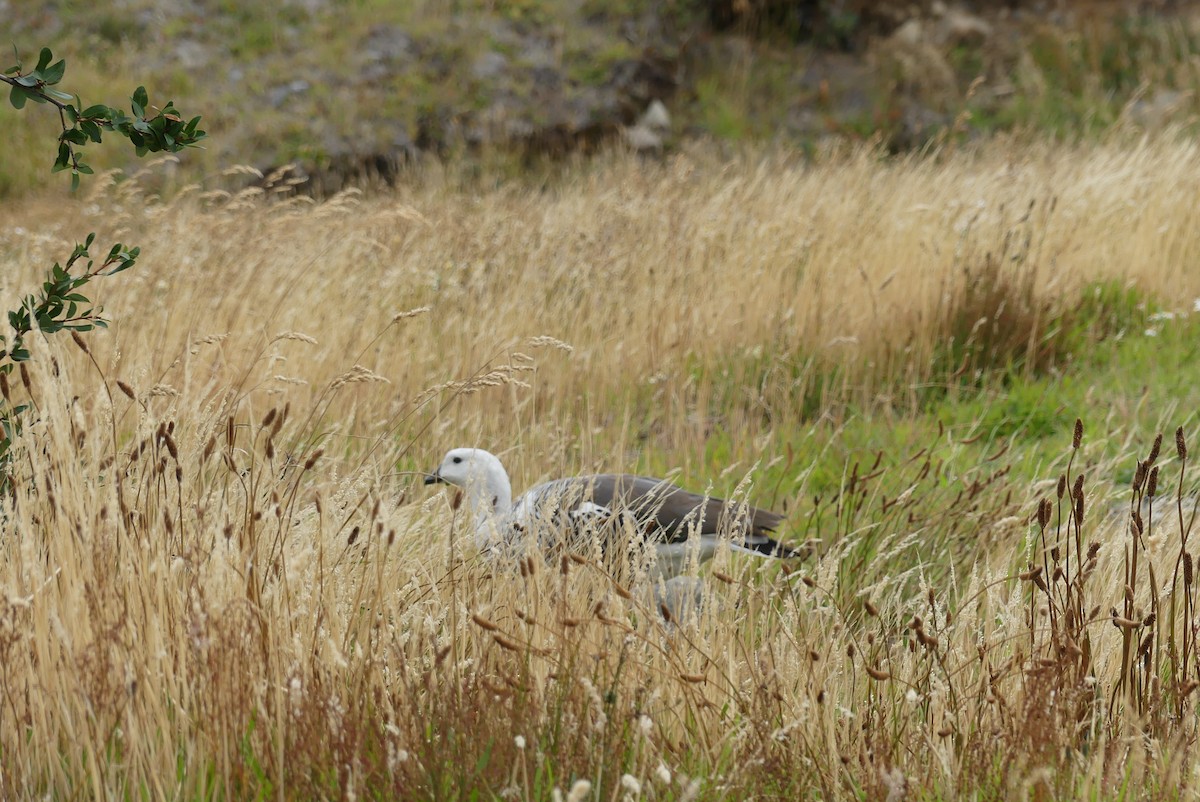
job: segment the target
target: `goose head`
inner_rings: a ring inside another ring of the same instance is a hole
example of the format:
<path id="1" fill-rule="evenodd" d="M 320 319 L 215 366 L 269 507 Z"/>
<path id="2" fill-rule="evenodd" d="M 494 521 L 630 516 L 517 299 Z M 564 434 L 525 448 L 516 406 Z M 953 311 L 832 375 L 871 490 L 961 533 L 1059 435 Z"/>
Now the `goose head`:
<path id="1" fill-rule="evenodd" d="M 476 540 L 481 547 L 487 547 L 496 535 L 497 523 L 512 511 L 512 495 L 511 484 L 507 473 L 499 459 L 486 450 L 474 448 L 454 448 L 447 452 L 438 468 L 424 479 L 426 485 L 442 483 L 461 488 L 464 492 L 467 506 L 474 519 Z"/>

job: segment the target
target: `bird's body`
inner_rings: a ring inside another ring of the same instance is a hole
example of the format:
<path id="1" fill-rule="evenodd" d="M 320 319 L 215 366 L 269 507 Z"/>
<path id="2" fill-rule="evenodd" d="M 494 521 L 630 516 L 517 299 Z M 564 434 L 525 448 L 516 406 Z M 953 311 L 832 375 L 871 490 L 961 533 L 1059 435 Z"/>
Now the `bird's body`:
<path id="1" fill-rule="evenodd" d="M 598 474 L 552 480 L 532 487 L 513 503 L 509 477 L 496 456 L 480 449 L 460 448 L 449 451 L 438 470 L 426 479 L 426 483 L 443 482 L 461 487 L 474 520 L 476 543 L 485 551 L 501 550 L 519 541 L 525 532 L 534 532 L 544 549 L 566 544 L 571 550 L 583 550 L 594 544 L 607 559 L 617 552 L 636 558 L 638 549 L 652 549 L 655 571 L 665 578 L 685 573 L 692 558 L 699 564 L 711 558 L 724 541 L 733 550 L 765 556 L 794 557 L 800 554 L 769 536 L 784 520 L 773 512 L 692 493 L 667 481 L 628 474 Z"/>

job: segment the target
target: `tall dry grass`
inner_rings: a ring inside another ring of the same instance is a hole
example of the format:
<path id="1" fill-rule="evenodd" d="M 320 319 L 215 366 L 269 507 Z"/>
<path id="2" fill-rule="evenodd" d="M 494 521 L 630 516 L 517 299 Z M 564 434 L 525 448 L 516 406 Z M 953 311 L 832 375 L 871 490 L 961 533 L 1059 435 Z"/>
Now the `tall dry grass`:
<path id="1" fill-rule="evenodd" d="M 788 576 L 766 563 L 718 558 L 699 615 L 665 622 L 644 588 L 619 586 L 586 560 L 498 573 L 471 553 L 457 511 L 407 472 L 434 465 L 448 446 L 479 443 L 503 454 L 519 487 L 540 476 L 594 468 L 629 469 L 646 452 L 695 476 L 704 443 L 718 430 L 733 442 L 727 474 L 703 477 L 726 489 L 787 435 L 847 399 L 904 404 L 914 385 L 939 382 L 945 344 L 981 270 L 989 286 L 1014 276 L 1030 342 L 1046 340 L 1038 314 L 1069 307 L 1078 288 L 1101 278 L 1128 281 L 1167 297 L 1194 298 L 1196 147 L 1167 139 L 1120 145 L 989 149 L 887 163 L 868 152 L 830 154 L 810 164 L 779 155 L 724 161 L 698 150 L 656 165 L 616 157 L 546 192 L 510 187 L 470 192 L 430 174 L 388 197 L 341 196 L 319 206 L 267 188 L 228 193 L 187 188 L 169 202 L 143 196 L 135 181 L 100 187 L 86 204 L 43 203 L 12 210 L 0 243 L 7 304 L 84 228 L 141 244 L 143 266 L 97 288 L 115 323 L 80 347 L 62 337 L 36 344 L 28 383 L 10 387 L 38 411 L 23 437 L 18 491 L 2 504 L 0 778 L 4 796 L 457 798 L 473 791 L 540 799 L 587 779 L 598 798 L 899 795 L 904 793 L 1109 794 L 1129 777 L 1148 790 L 1191 782 L 1193 647 L 1142 652 L 1126 643 L 1154 605 L 1165 643 L 1184 643 L 1195 607 L 1163 580 L 1183 558 L 1178 531 L 1130 547 L 1123 519 L 1100 512 L 1113 489 L 1094 485 L 1073 568 L 1055 576 L 1056 532 L 1071 534 L 1074 487 L 1045 541 L 1036 526 L 1045 489 L 1011 485 L 1000 454 L 947 493 L 946 440 L 892 469 L 910 490 L 887 497 L 876 465 L 851 471 L 836 499 L 835 531 L 820 531 L 821 555 Z M 796 539 L 809 520 L 805 464 L 792 464 L 776 495 L 788 501 Z M 1125 548 L 1158 565 L 1154 589 L 1122 562 Z M 834 375 L 815 397 L 806 383 Z M 1084 582 L 1077 563 L 1095 557 Z"/>

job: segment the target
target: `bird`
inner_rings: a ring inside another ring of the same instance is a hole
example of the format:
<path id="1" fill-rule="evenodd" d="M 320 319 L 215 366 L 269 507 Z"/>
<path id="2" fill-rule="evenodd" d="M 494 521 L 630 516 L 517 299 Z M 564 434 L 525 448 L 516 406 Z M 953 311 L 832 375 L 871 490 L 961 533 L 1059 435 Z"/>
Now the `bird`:
<path id="1" fill-rule="evenodd" d="M 474 539 L 480 550 L 493 556 L 518 543 L 526 531 L 534 530 L 542 547 L 552 548 L 565 542 L 572 550 L 597 541 L 605 560 L 613 559 L 613 544 L 624 540 L 631 559 L 639 548 L 653 552 L 653 569 L 664 580 L 685 573 L 693 556 L 701 564 L 714 556 L 723 541 L 732 551 L 784 559 L 802 557 L 803 553 L 771 537 L 785 518 L 774 512 L 693 493 L 665 480 L 629 474 L 593 474 L 551 480 L 531 487 L 513 503 L 510 476 L 497 456 L 481 448 L 451 448 L 435 471 L 425 476 L 425 485 L 442 483 L 461 488 L 466 507 L 474 522 Z"/>

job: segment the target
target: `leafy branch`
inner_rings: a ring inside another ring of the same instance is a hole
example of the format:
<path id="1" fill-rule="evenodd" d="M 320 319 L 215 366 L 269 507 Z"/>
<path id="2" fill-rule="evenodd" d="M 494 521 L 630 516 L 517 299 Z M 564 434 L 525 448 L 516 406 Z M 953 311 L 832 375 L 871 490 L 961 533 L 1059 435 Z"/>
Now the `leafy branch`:
<path id="1" fill-rule="evenodd" d="M 76 245 L 64 268 L 56 262 L 47 276 L 40 293 L 28 295 L 18 308 L 7 313 L 12 333 L 11 348 L 7 336 L 0 335 L 0 373 L 7 374 L 13 370 L 14 364 L 31 358 L 23 340 L 35 327 L 43 333 L 53 333 L 65 329 L 80 332 L 107 327 L 107 322 L 101 317 L 102 307 L 92 308 L 90 299 L 76 291 L 98 275 L 110 276 L 133 266 L 140 252 L 139 248 L 127 249 L 119 243 L 113 246 L 103 261 L 98 266 L 88 252 L 96 237 L 94 233 L 88 236 L 84 244 Z M 72 268 L 82 259 L 88 259 L 82 274 L 72 275 Z"/>
<path id="2" fill-rule="evenodd" d="M 186 147 L 195 146 L 206 137 L 206 132 L 198 128 L 200 116 L 185 120 L 170 100 L 163 109 L 151 106 L 145 86 L 139 86 L 131 97 L 131 116 L 119 109 L 100 104 L 84 107 L 79 98 L 54 88 L 64 77 L 66 66 L 65 60 L 53 61 L 52 50 L 42 47 L 36 67 L 27 73 L 18 55 L 17 64 L 5 70 L 0 80 L 10 86 L 9 100 L 15 109 L 23 109 L 28 101 L 53 105 L 58 109 L 62 131 L 58 138 L 58 149 L 52 172 L 71 169 L 73 191 L 78 187 L 80 174 L 93 174 L 92 168 L 83 161 L 79 150 L 89 142 L 101 143 L 104 131 L 114 132 L 130 139 L 139 158 L 149 152 L 176 152 Z M 158 113 L 148 117 L 147 109 L 152 109 Z"/>
<path id="3" fill-rule="evenodd" d="M 161 110 L 150 105 L 145 87 L 139 86 L 131 97 L 131 115 L 103 104 L 84 107 L 79 98 L 55 88 L 65 75 L 65 60 L 54 61 L 50 48 L 42 48 L 36 67 L 27 73 L 17 54 L 17 64 L 0 74 L 0 82 L 10 85 L 9 99 L 14 108 L 23 109 L 29 101 L 56 106 L 62 128 L 52 172 L 71 170 L 73 191 L 78 187 L 80 176 L 94 172 L 82 159 L 80 149 L 89 143 L 100 143 L 105 131 L 128 138 L 139 157 L 151 152 L 177 152 L 205 140 L 207 134 L 198 128 L 200 116 L 185 120 L 170 101 Z M 12 403 L 7 376 L 20 365 L 23 384 L 29 389 L 27 373 L 20 364 L 32 358 L 25 339 L 36 330 L 45 335 L 68 329 L 83 348 L 79 333 L 106 326 L 101 307 L 95 307 L 82 291 L 94 277 L 115 275 L 134 266 L 141 249 L 114 244 L 103 259 L 93 258 L 90 251 L 96 237 L 92 232 L 82 245 L 77 244 L 63 265 L 56 262 L 46 276 L 39 292 L 27 294 L 16 309 L 7 312 L 11 334 L 0 336 L 0 491 L 13 492 L 13 442 L 21 430 L 23 417 L 31 406 Z"/>

